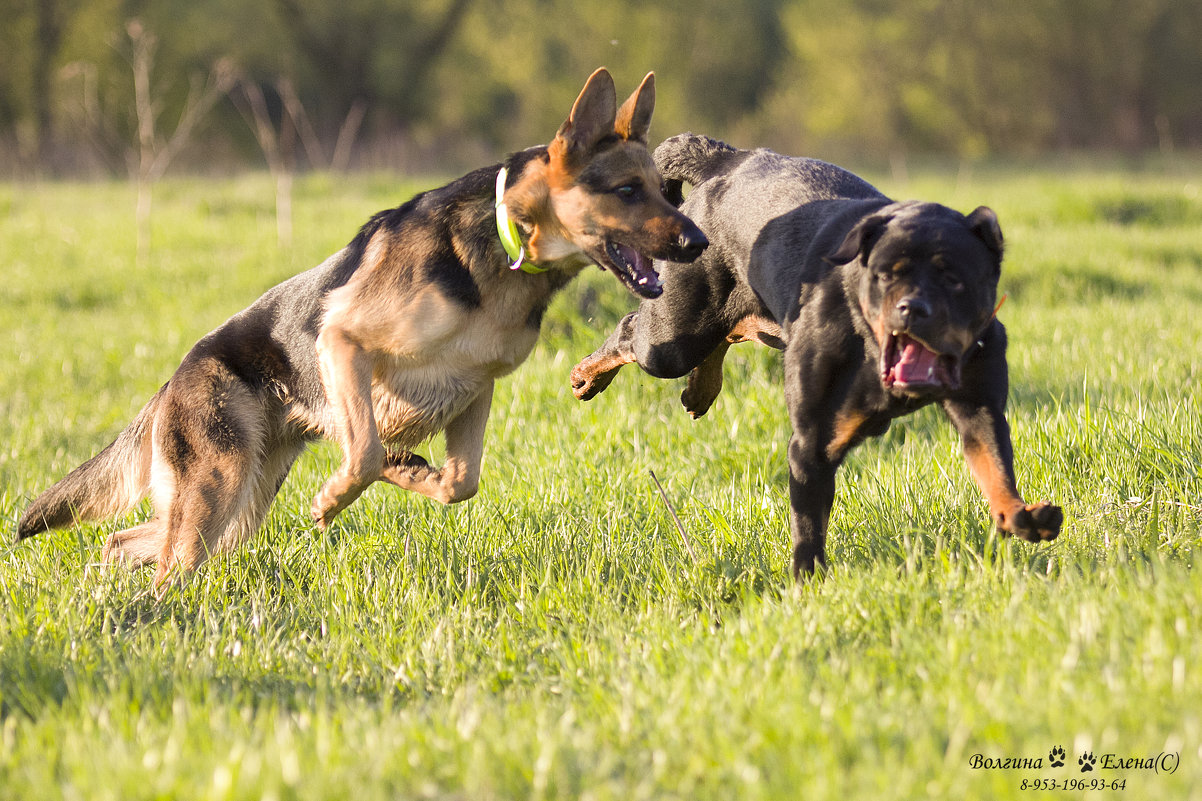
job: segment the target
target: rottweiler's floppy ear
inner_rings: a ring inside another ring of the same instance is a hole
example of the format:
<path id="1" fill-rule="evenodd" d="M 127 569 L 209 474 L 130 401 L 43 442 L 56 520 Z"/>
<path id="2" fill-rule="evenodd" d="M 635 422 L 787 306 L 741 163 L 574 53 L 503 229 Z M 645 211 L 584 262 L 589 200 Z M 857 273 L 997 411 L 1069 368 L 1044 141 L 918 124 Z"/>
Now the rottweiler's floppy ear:
<path id="1" fill-rule="evenodd" d="M 586 152 L 601 139 L 614 133 L 617 108 L 616 91 L 612 77 L 605 68 L 599 68 L 589 78 L 575 102 L 568 118 L 559 129 L 556 139 L 561 141 L 569 152 Z"/>
<path id="2" fill-rule="evenodd" d="M 862 254 L 866 257 L 871 249 L 878 239 L 891 218 L 891 214 L 876 213 L 865 217 L 855 224 L 838 247 L 823 259 L 829 263 L 838 266 L 850 263 Z"/>
<path id="3" fill-rule="evenodd" d="M 1004 245 L 1003 238 L 997 216 L 993 210 L 985 206 L 980 206 L 969 215 L 966 220 L 969 227 L 986 245 L 997 256 L 1001 258 Z"/>
<path id="4" fill-rule="evenodd" d="M 619 109 L 616 116 L 615 129 L 619 136 L 625 139 L 646 142 L 655 103 L 655 88 L 654 73 L 648 73 L 640 86 L 623 104 Z"/>

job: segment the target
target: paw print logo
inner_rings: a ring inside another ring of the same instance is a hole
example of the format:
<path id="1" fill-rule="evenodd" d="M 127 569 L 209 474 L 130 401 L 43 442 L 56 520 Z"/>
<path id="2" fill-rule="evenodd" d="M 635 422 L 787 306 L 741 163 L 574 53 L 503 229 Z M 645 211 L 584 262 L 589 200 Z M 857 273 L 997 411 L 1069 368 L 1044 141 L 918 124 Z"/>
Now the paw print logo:
<path id="1" fill-rule="evenodd" d="M 1056 768 L 1061 767 L 1065 764 L 1065 751 L 1061 746 L 1057 745 L 1051 751 L 1049 755 L 1050 761 L 1050 767 Z"/>
<path id="2" fill-rule="evenodd" d="M 1090 752 L 1085 752 L 1078 760 L 1080 767 L 1082 773 L 1093 771 L 1096 763 L 1096 757 Z"/>

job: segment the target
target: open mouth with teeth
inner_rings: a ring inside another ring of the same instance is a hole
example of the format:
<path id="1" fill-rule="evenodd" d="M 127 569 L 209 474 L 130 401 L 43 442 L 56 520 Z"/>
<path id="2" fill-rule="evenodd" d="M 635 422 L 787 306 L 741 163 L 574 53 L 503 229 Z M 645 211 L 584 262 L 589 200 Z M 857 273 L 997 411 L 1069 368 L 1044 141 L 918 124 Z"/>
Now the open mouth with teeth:
<path id="1" fill-rule="evenodd" d="M 599 264 L 613 272 L 634 294 L 646 298 L 655 298 L 661 295 L 663 291 L 662 281 L 652 265 L 652 260 L 631 247 L 607 240 L 604 247 L 605 258 L 597 260 Z"/>
<path id="2" fill-rule="evenodd" d="M 952 355 L 937 353 L 918 340 L 905 333 L 895 331 L 888 337 L 882 348 L 881 363 L 881 377 L 884 387 L 904 391 L 954 390 L 960 387 L 960 359 Z"/>

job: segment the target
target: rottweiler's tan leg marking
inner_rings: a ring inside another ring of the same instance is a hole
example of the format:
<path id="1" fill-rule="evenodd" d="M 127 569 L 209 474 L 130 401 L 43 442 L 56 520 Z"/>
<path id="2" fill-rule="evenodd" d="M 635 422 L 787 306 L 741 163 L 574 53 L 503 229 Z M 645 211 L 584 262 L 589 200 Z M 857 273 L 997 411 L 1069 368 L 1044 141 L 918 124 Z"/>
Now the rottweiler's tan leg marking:
<path id="1" fill-rule="evenodd" d="M 978 419 L 977 425 L 961 428 L 964 455 L 970 471 L 989 503 L 991 515 L 1001 533 L 1034 542 L 1052 540 L 1058 536 L 1063 520 L 1062 509 L 1045 501 L 1029 505 L 1021 496 L 1017 488 L 1012 462 L 1008 425 L 1004 419 L 991 419 L 988 425 Z"/>
<path id="2" fill-rule="evenodd" d="M 966 440 L 964 444 L 964 454 L 970 470 L 990 505 L 990 512 L 1000 532 L 1034 542 L 1056 539 L 1064 518 L 1060 508 L 1046 502 L 1027 504 L 1018 492 L 1012 471 L 1007 469 L 990 449 L 980 442 Z"/>
<path id="3" fill-rule="evenodd" d="M 782 332 L 779 324 L 769 318 L 754 314 L 743 317 L 733 328 L 727 337 L 727 342 L 734 344 L 750 340 L 758 342 L 763 345 L 779 350 L 783 350 Z"/>
<path id="4" fill-rule="evenodd" d="M 636 362 L 632 352 L 594 354 L 581 361 L 571 372 L 570 377 L 575 397 L 580 400 L 588 400 L 606 389 L 616 376 L 621 367 Z"/>
<path id="5" fill-rule="evenodd" d="M 835 416 L 831 438 L 827 445 L 825 450 L 828 460 L 840 463 L 849 450 L 863 438 L 862 429 L 869 418 L 867 414 L 854 410 L 848 411 L 840 410 Z"/>
<path id="6" fill-rule="evenodd" d="M 493 394 L 493 382 L 489 382 L 465 410 L 446 427 L 446 458 L 442 468 L 436 469 L 411 454 L 405 454 L 390 460 L 383 470 L 381 478 L 401 488 L 414 491 L 445 504 L 457 503 L 475 495 L 478 489 L 484 445 L 484 436 Z"/>

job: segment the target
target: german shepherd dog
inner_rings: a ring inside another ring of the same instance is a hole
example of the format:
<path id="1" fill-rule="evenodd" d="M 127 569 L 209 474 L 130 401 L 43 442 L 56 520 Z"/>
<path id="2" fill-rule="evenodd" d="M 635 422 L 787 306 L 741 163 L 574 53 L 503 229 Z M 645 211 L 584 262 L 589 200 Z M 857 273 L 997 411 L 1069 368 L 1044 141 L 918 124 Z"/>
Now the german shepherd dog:
<path id="1" fill-rule="evenodd" d="M 381 480 L 448 504 L 468 499 L 478 490 L 485 429 L 495 380 L 519 367 L 535 346 L 542 318 L 552 296 L 590 263 L 611 271 L 635 294 L 649 299 L 663 291 L 650 259 L 695 260 L 708 244 L 704 234 L 664 196 L 646 139 L 655 101 L 652 73 L 619 109 L 611 75 L 601 68 L 590 77 L 550 145 L 530 148 L 372 217 L 349 245 L 315 268 L 283 282 L 199 341 L 178 368 L 115 441 L 34 500 L 18 523 L 18 538 L 84 521 L 123 515 L 149 493 L 156 511 L 150 520 L 112 534 L 103 550 L 103 560 L 158 564 L 154 582 L 161 590 L 177 569 L 192 571 L 211 554 L 230 549 L 253 536 L 294 461 L 309 442 L 323 436 L 340 444 L 343 462 L 312 500 L 311 517 L 323 529 L 373 482 Z M 441 430 L 447 443 L 444 466 L 436 469 L 410 450 Z"/>
<path id="2" fill-rule="evenodd" d="M 605 389 L 623 365 L 636 362 L 646 373 L 666 379 L 690 374 L 681 401 L 695 419 L 706 413 L 722 388 L 722 362 L 730 344 L 750 339 L 784 351 L 785 398 L 794 431 L 788 447 L 794 577 L 806 577 L 825 564 L 827 525 L 834 498 L 836 470 L 850 450 L 867 438 L 885 433 L 892 420 L 937 402 L 960 435 L 968 467 L 984 493 L 999 532 L 1035 542 L 1055 539 L 1063 522 L 1061 507 L 1045 502 L 1027 504 L 1017 490 L 1005 407 L 1008 390 L 1005 329 L 995 316 L 1004 240 L 995 213 L 983 206 L 966 215 L 935 203 L 893 201 L 855 175 L 819 160 L 786 157 L 767 150 L 743 151 L 704 136 L 685 134 L 665 141 L 653 154 L 669 196 L 708 233 L 713 245 L 693 264 L 662 265 L 664 292 L 624 318 L 604 344 L 571 372 L 575 396 L 586 401 Z M 684 200 L 682 183 L 694 185 Z"/>

